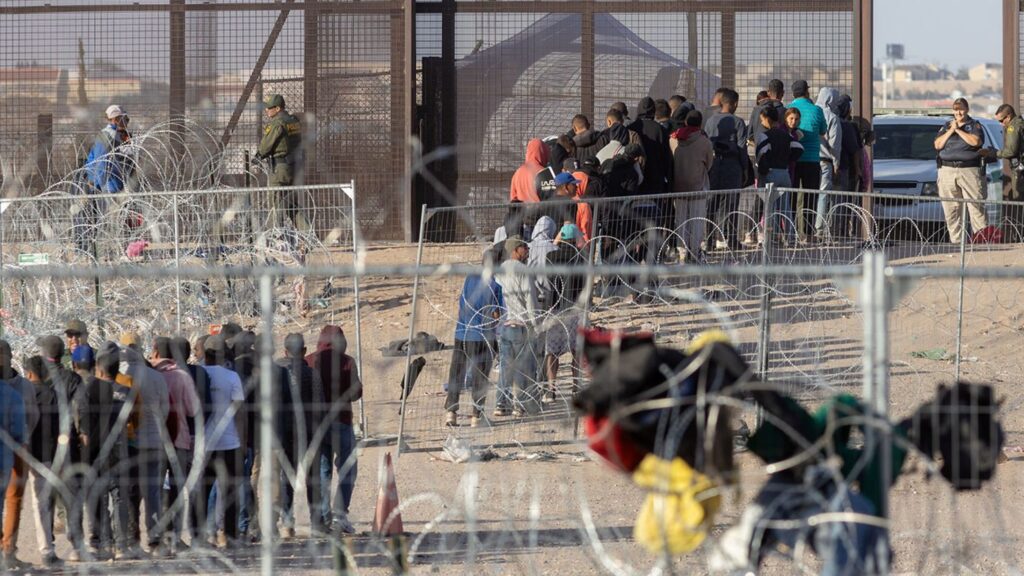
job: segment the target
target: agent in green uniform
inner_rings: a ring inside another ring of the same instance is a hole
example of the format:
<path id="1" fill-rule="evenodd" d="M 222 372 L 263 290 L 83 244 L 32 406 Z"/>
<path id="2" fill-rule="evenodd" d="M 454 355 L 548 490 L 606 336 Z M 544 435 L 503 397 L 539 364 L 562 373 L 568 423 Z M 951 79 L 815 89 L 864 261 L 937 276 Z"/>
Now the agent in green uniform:
<path id="1" fill-rule="evenodd" d="M 1024 118 L 1017 115 L 1013 107 L 1008 104 L 1003 104 L 996 111 L 995 118 L 1004 128 L 1004 139 L 1002 149 L 997 152 L 997 158 L 1010 160 L 1010 177 L 1011 185 L 1005 196 L 1004 200 L 1019 202 L 1024 201 L 1024 165 L 1021 160 L 1024 149 L 1021 140 L 1024 135 Z M 1005 217 L 1009 225 L 1004 232 L 1008 241 L 1020 242 L 1024 240 L 1024 205 L 1004 205 Z"/>
<path id="2" fill-rule="evenodd" d="M 264 101 L 265 112 L 269 122 L 265 127 L 256 157 L 267 161 L 270 169 L 268 183 L 269 187 L 282 187 L 299 185 L 296 175 L 301 159 L 302 132 L 300 120 L 286 110 L 284 98 L 279 94 L 271 94 Z M 301 209 L 298 192 L 287 191 L 275 196 L 274 218 L 275 222 L 278 205 L 301 233 L 309 230 L 308 222 Z"/>

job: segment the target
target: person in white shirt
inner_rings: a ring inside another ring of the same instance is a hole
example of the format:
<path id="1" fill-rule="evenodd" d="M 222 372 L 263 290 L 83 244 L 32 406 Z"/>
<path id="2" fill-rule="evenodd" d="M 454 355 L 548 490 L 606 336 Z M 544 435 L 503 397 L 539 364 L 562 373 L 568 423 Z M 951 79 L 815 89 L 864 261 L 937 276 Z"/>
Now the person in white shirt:
<path id="1" fill-rule="evenodd" d="M 193 526 L 203 529 L 206 525 L 206 502 L 216 480 L 218 484 L 218 496 L 223 500 L 225 513 L 224 528 L 217 536 L 216 545 L 220 548 L 225 548 L 230 540 L 238 539 L 238 488 L 242 478 L 244 449 L 242 445 L 239 421 L 243 419 L 240 409 L 244 400 L 244 395 L 240 378 L 236 372 L 225 367 L 229 360 L 230 350 L 222 334 L 209 337 L 204 343 L 205 369 L 209 376 L 210 398 L 213 412 L 195 441 L 195 450 L 206 452 L 206 464 L 203 471 L 201 483 L 202 490 L 198 497 L 197 516 Z M 223 478 L 216 477 L 218 468 L 226 471 Z"/>
<path id="2" fill-rule="evenodd" d="M 501 285 L 506 309 L 503 323 L 500 328 L 499 339 L 501 374 L 498 386 L 496 408 L 493 415 L 499 417 L 511 414 L 516 417 L 539 410 L 539 402 L 536 396 L 536 360 L 532 343 L 536 336 L 535 327 L 538 311 L 537 290 L 535 282 L 525 273 L 526 263 L 529 257 L 529 246 L 521 237 L 513 236 L 505 241 L 506 260 L 501 267 L 501 271 L 497 276 L 497 282 Z M 516 394 L 513 408 L 513 392 L 515 388 Z"/>

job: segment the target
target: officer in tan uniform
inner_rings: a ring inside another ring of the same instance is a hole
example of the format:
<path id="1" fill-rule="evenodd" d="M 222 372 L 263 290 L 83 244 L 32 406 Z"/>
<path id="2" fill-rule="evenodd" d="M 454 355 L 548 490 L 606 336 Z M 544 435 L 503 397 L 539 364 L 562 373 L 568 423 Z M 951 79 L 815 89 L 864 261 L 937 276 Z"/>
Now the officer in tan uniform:
<path id="1" fill-rule="evenodd" d="M 284 98 L 279 94 L 271 94 L 264 101 L 266 116 L 270 120 L 265 127 L 256 157 L 267 162 L 270 170 L 268 185 L 272 187 L 279 187 L 301 185 L 296 180 L 296 175 L 300 162 L 302 139 L 302 130 L 300 120 L 286 110 Z M 308 222 L 300 207 L 299 194 L 294 191 L 287 191 L 276 197 L 276 202 L 298 231 L 305 232 L 309 230 Z"/>
<path id="2" fill-rule="evenodd" d="M 1004 128 L 1004 141 L 1002 149 L 996 154 L 998 158 L 1010 161 L 1010 186 L 1006 193 L 1004 200 L 1019 202 L 1024 201 L 1024 167 L 1021 156 L 1024 155 L 1024 142 L 1021 141 L 1024 136 L 1024 118 L 1017 115 L 1014 108 L 1008 104 L 1003 104 L 996 111 L 995 118 Z M 1004 233 L 1009 241 L 1019 242 L 1024 241 L 1024 204 L 1018 205 L 1004 205 L 1005 216 L 1008 226 Z"/>
<path id="3" fill-rule="evenodd" d="M 953 120 L 941 128 L 933 146 L 938 152 L 938 180 L 937 185 L 940 198 L 951 199 L 983 200 L 985 188 L 984 181 L 984 162 L 981 151 L 986 139 L 981 123 L 970 117 L 968 102 L 962 97 L 953 102 Z M 962 218 L 963 204 L 958 202 L 942 202 L 950 241 L 959 244 L 964 233 Z M 969 202 L 967 206 L 973 234 L 988 226 L 984 202 Z"/>

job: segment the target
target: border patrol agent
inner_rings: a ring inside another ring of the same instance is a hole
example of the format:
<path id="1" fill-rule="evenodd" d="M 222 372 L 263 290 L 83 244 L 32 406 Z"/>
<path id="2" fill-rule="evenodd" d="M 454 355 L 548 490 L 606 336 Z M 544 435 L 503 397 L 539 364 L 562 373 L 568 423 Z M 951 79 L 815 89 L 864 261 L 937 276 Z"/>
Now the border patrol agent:
<path id="1" fill-rule="evenodd" d="M 938 191 L 940 198 L 951 199 L 984 200 L 984 160 L 980 151 L 985 143 L 985 135 L 981 123 L 969 116 L 969 104 L 965 98 L 957 98 L 953 104 L 953 120 L 941 128 L 933 146 L 938 153 Z M 963 205 L 956 202 L 942 202 L 951 243 L 959 243 L 964 232 L 962 218 Z M 987 219 L 983 201 L 967 203 L 972 232 L 976 233 L 987 227 Z"/>
<path id="2" fill-rule="evenodd" d="M 1011 168 L 1009 176 L 1011 185 L 1004 199 L 1017 202 L 1024 201 L 1024 163 L 1022 157 L 1024 150 L 1024 119 L 1016 114 L 1015 110 L 1010 104 L 1003 104 L 996 111 L 995 118 L 1004 128 L 1004 142 L 1003 147 L 997 154 L 997 158 L 1009 160 Z M 1005 205 L 1005 218 L 1012 229 L 1004 231 L 1009 240 L 1017 242 L 1024 241 L 1024 205 Z"/>
<path id="3" fill-rule="evenodd" d="M 256 157 L 267 161 L 270 169 L 268 183 L 269 187 L 280 187 L 298 185 L 296 176 L 301 154 L 302 132 L 300 121 L 285 109 L 285 99 L 279 94 L 269 94 L 264 101 L 265 113 L 270 121 L 265 127 Z M 298 202 L 298 192 L 288 191 L 277 197 L 277 203 L 299 231 L 307 231 L 309 227 Z"/>

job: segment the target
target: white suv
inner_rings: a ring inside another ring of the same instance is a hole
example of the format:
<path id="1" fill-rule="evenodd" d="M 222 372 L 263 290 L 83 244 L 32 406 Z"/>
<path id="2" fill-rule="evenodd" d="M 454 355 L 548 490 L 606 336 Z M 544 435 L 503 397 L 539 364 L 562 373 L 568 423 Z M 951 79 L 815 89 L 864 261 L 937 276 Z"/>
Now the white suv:
<path id="1" fill-rule="evenodd" d="M 940 128 L 951 120 L 951 116 L 903 115 L 881 115 L 874 118 L 873 127 L 876 138 L 874 146 L 873 169 L 874 191 L 880 194 L 900 195 L 908 198 L 875 198 L 873 213 L 879 227 L 878 234 L 881 239 L 915 240 L 920 239 L 943 241 L 947 239 L 943 210 L 938 200 L 936 152 L 933 145 Z M 992 159 L 985 164 L 984 168 L 988 200 L 1002 200 L 1002 164 Z M 992 119 L 979 119 L 985 131 L 985 148 L 1001 149 L 1003 141 L 1001 125 Z M 990 223 L 999 222 L 1000 206 L 989 204 L 987 210 Z"/>

